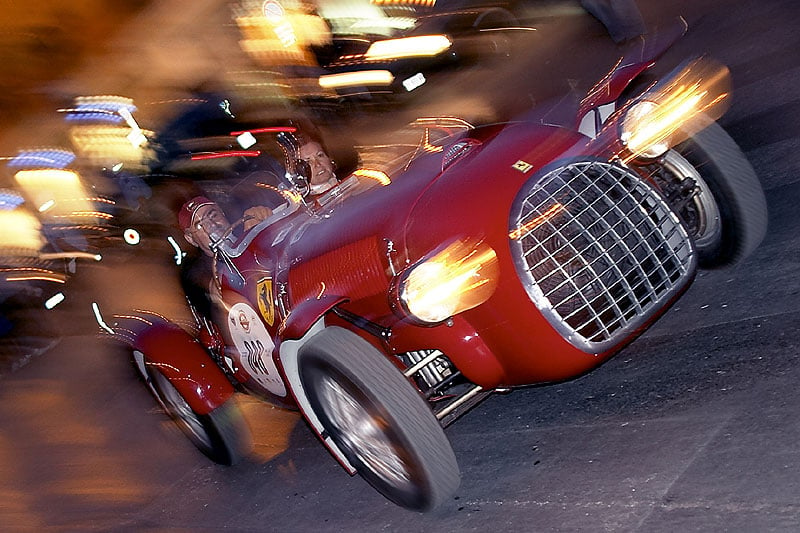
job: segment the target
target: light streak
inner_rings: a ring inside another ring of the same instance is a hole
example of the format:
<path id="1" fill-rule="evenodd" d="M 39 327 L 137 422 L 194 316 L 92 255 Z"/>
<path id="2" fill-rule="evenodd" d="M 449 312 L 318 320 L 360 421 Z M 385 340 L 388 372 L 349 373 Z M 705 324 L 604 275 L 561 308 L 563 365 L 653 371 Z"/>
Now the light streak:
<path id="1" fill-rule="evenodd" d="M 391 72 L 384 70 L 364 70 L 366 71 L 347 72 L 320 76 L 319 81 L 319 85 L 323 88 L 338 88 L 367 85 L 368 86 L 388 86 L 394 81 L 394 77 Z"/>
<path id="2" fill-rule="evenodd" d="M 367 178 L 368 179 L 372 179 L 385 186 L 390 184 L 391 180 L 388 175 L 384 172 L 379 170 L 361 168 L 356 170 L 353 174 L 354 176 Z"/>
<path id="3" fill-rule="evenodd" d="M 92 302 L 91 307 L 96 320 L 99 326 L 104 330 L 113 335 L 115 334 L 114 330 L 107 325 L 102 317 L 98 304 L 96 302 Z"/>
<path id="4" fill-rule="evenodd" d="M 565 210 L 565 207 L 560 203 L 556 203 L 546 210 L 545 212 L 509 233 L 509 238 L 516 240 L 536 227 L 553 218 Z"/>
<path id="5" fill-rule="evenodd" d="M 377 41 L 372 44 L 365 54 L 365 59 L 370 61 L 387 60 L 415 57 L 428 57 L 437 55 L 452 47 L 452 42 L 444 35 L 424 35 L 417 36 Z"/>
<path id="6" fill-rule="evenodd" d="M 247 150 L 241 151 L 230 151 L 207 153 L 192 155 L 191 160 L 195 161 L 198 160 L 204 160 L 225 158 L 232 157 L 257 157 L 262 153 L 257 150 L 253 151 Z"/>

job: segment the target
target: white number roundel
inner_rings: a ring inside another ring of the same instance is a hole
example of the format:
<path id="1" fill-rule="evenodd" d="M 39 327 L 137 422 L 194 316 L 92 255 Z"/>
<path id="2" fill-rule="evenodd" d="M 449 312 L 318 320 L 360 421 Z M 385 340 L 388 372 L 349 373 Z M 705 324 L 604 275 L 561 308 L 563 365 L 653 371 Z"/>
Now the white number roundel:
<path id="1" fill-rule="evenodd" d="M 246 303 L 236 303 L 230 309 L 228 315 L 228 323 L 229 331 L 240 357 L 240 364 L 247 373 L 259 384 L 277 396 L 286 396 L 287 391 L 272 357 L 274 343 L 256 311 Z"/>

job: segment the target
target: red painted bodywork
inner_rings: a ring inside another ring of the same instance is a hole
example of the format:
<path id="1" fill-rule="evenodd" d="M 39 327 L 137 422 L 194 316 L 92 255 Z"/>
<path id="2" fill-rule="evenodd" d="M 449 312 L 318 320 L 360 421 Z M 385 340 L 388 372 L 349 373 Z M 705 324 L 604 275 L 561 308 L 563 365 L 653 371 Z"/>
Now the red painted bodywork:
<path id="1" fill-rule="evenodd" d="M 261 231 L 242 254 L 232 259 L 245 281 L 228 271 L 222 292 L 234 300 L 244 299 L 257 309 L 255 282 L 268 274 L 287 294 L 276 297 L 288 312 L 268 328 L 277 340 L 299 338 L 316 319 L 337 308 L 369 322 L 374 329 L 389 333 L 385 337 L 343 321 L 336 321 L 369 339 L 389 355 L 424 349 L 440 349 L 469 380 L 486 388 L 516 386 L 562 380 L 582 374 L 601 363 L 630 339 L 602 353 L 586 353 L 573 346 L 554 329 L 532 303 L 516 273 L 509 246 L 508 228 L 510 207 L 521 186 L 543 167 L 577 156 L 595 156 L 598 149 L 618 148 L 610 134 L 594 141 L 568 130 L 520 122 L 470 131 L 473 149 L 443 170 L 443 151 L 419 157 L 387 187 L 375 187 L 313 215 L 302 208 Z M 444 243 L 467 237 L 482 240 L 495 250 L 500 264 L 499 286 L 488 301 L 434 327 L 420 325 L 394 311 L 391 287 L 397 275 Z M 531 165 L 531 171 L 518 171 L 513 164 L 521 160 Z"/>
<path id="2" fill-rule="evenodd" d="M 616 114 L 594 140 L 569 129 L 526 122 L 487 126 L 454 136 L 437 150 L 418 156 L 401 172 L 391 176 L 391 184 L 344 195 L 323 208 L 311 209 L 301 205 L 249 232 L 226 261 L 218 262 L 221 294 L 227 308 L 215 319 L 229 353 L 237 353 L 225 324 L 229 307 L 242 301 L 259 310 L 258 284 L 269 278 L 274 316 L 261 315 L 275 346 L 271 354 L 285 383 L 291 383 L 280 354 L 287 341 L 300 341 L 319 319 L 353 330 L 390 357 L 407 352 L 440 349 L 469 381 L 488 389 L 559 381 L 575 377 L 596 367 L 640 333 L 647 323 L 600 353 L 586 353 L 569 342 L 544 317 L 531 300 L 517 274 L 509 243 L 509 218 L 512 204 L 521 187 L 532 177 L 575 157 L 612 159 L 624 150 L 617 139 Z M 399 311 L 394 290 L 403 272 L 442 246 L 461 239 L 480 240 L 493 249 L 500 264 L 496 290 L 488 300 L 435 326 L 421 325 Z M 175 367 L 167 374 L 198 413 L 207 412 L 233 393 L 225 377 L 195 340 L 174 328 L 160 326 L 136 339 L 151 359 Z M 581 112 L 615 99 L 634 76 L 652 64 L 653 57 L 640 50 L 623 61 L 582 102 Z M 285 398 L 262 390 L 257 392 L 283 406 L 298 394 L 289 386 Z M 232 373 L 242 384 L 251 385 L 248 374 L 239 366 Z M 678 36 L 676 32 L 650 52 L 658 55 Z M 460 141 L 469 146 L 461 156 L 447 150 Z M 648 322 L 665 312 L 671 302 L 667 302 Z"/>
<path id="3" fill-rule="evenodd" d="M 145 354 L 147 365 L 156 367 L 178 390 L 197 414 L 204 415 L 219 407 L 234 394 L 233 386 L 202 346 L 182 328 L 159 317 L 148 316 L 121 318 L 115 325 L 118 336 L 125 334 L 131 347 Z"/>
<path id="4" fill-rule="evenodd" d="M 616 101 L 634 78 L 652 66 L 657 58 L 661 56 L 673 43 L 687 31 L 687 25 L 685 19 L 679 18 L 673 24 L 667 25 L 662 28 L 655 28 L 647 37 L 639 36 L 628 43 L 627 48 L 614 67 L 599 81 L 593 86 L 581 102 L 577 116 L 581 117 L 592 109 Z"/>

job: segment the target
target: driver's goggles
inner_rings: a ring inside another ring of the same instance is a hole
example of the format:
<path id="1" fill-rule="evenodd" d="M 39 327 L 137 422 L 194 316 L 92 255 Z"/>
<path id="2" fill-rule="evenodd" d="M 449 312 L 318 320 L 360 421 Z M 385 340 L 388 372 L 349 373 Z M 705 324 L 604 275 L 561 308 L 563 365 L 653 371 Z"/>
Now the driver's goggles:
<path id="1" fill-rule="evenodd" d="M 214 206 L 209 209 L 203 216 L 197 218 L 193 223 L 193 227 L 197 229 L 201 229 L 207 232 L 220 227 L 221 226 L 228 226 L 229 224 L 222 210 L 218 207 Z"/>

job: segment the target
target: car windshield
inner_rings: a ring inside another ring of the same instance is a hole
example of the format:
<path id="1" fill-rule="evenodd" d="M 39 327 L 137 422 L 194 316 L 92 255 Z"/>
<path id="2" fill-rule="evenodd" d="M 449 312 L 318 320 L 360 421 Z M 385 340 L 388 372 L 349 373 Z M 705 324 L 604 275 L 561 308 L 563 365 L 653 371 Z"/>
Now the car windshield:
<path id="1" fill-rule="evenodd" d="M 267 228 L 298 210 L 300 203 L 289 201 L 272 209 L 272 214 L 268 217 L 244 231 L 241 228 L 244 218 L 237 221 L 231 229 L 232 238 L 221 240 L 218 244 L 218 249 L 229 257 L 238 257 L 249 245 L 257 235 Z"/>
<path id="2" fill-rule="evenodd" d="M 416 159 L 425 154 L 435 153 L 443 151 L 444 147 L 473 129 L 473 125 L 464 120 L 453 117 L 429 117 L 418 119 L 404 127 L 392 132 L 392 144 L 378 144 L 359 146 L 358 150 L 362 167 L 382 170 L 391 180 L 399 175 Z"/>

